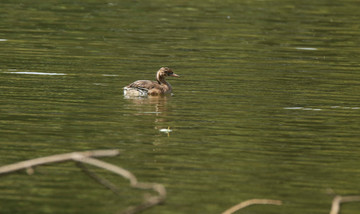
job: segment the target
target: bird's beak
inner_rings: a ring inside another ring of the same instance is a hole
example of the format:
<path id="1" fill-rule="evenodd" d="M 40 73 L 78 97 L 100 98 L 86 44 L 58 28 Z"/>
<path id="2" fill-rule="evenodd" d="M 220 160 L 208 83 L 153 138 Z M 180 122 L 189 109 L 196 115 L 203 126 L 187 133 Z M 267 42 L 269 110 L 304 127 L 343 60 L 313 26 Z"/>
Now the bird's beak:
<path id="1" fill-rule="evenodd" d="M 180 77 L 180 76 L 174 73 L 168 76 L 176 77 Z"/>

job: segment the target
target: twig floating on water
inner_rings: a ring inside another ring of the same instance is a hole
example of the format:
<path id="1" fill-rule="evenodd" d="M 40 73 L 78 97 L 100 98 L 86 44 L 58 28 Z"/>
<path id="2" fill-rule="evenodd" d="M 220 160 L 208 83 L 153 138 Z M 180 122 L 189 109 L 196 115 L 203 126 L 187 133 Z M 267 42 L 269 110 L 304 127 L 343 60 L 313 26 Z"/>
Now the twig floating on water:
<path id="1" fill-rule="evenodd" d="M 39 165 L 43 165 L 47 164 L 67 161 L 71 160 L 75 160 L 88 157 L 104 157 L 115 156 L 119 154 L 119 150 L 96 150 L 92 151 L 76 152 L 60 154 L 49 156 L 23 161 L 16 163 L 7 165 L 0 167 L 0 175 L 5 174 L 24 169 L 27 169 L 32 168 Z"/>
<path id="2" fill-rule="evenodd" d="M 83 172 L 94 180 L 99 183 L 113 192 L 117 195 L 120 195 L 120 190 L 112 183 L 106 179 L 98 175 L 94 172 L 92 171 L 82 163 L 78 161 L 77 166 L 82 169 Z"/>
<path id="3" fill-rule="evenodd" d="M 151 189 L 159 194 L 156 196 L 152 196 L 148 198 L 141 204 L 133 208 L 130 208 L 123 212 L 125 214 L 133 214 L 142 211 L 146 209 L 162 203 L 165 201 L 166 195 L 166 191 L 165 187 L 161 184 L 153 183 L 146 183 L 138 182 L 136 177 L 130 172 L 122 168 L 112 164 L 92 158 L 84 158 L 76 160 L 77 161 L 99 167 L 112 172 L 121 176 L 129 180 L 130 182 L 130 186 L 140 189 Z"/>
<path id="4" fill-rule="evenodd" d="M 242 202 L 228 209 L 221 214 L 231 214 L 239 210 L 251 205 L 260 204 L 266 204 L 277 205 L 281 205 L 282 203 L 283 202 L 279 200 L 263 199 L 251 199 Z"/>
<path id="5" fill-rule="evenodd" d="M 338 196 L 335 196 L 332 202 L 332 206 L 331 209 L 330 214 L 338 214 L 340 210 L 340 205 L 341 203 L 350 202 L 355 202 L 360 201 L 360 196 L 342 196 L 336 195 Z"/>
<path id="6" fill-rule="evenodd" d="M 138 182 L 137 178 L 130 172 L 122 168 L 112 164 L 93 158 L 91 157 L 110 156 L 114 156 L 120 153 L 118 150 L 94 150 L 96 151 L 77 152 L 61 154 L 38 158 L 7 165 L 0 167 L 0 175 L 8 174 L 12 172 L 21 170 L 25 169 L 29 172 L 33 173 L 33 167 L 46 164 L 53 163 L 68 161 L 73 161 L 78 162 L 81 164 L 85 163 L 91 165 L 110 171 L 123 177 L 130 181 L 130 186 L 135 188 L 152 190 L 158 193 L 158 195 L 147 197 L 143 203 L 133 208 L 129 208 L 123 213 L 129 214 L 133 214 L 154 206 L 164 202 L 166 197 L 166 191 L 165 187 L 161 184 L 153 183 L 146 183 Z M 118 192 L 114 185 L 106 180 L 102 179 L 98 176 L 83 167 L 83 171 L 96 180 L 101 184 L 110 189 L 114 192 Z"/>

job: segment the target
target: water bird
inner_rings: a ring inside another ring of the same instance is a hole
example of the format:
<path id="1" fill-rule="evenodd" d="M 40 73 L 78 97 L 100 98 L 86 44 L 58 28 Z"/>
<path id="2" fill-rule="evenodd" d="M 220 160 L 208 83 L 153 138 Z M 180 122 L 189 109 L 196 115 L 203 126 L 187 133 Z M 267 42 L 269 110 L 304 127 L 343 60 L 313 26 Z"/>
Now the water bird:
<path id="1" fill-rule="evenodd" d="M 165 78 L 170 76 L 171 77 L 179 77 L 179 75 L 175 74 L 170 68 L 166 67 L 161 67 L 157 72 L 156 77 L 156 81 L 146 80 L 138 80 L 124 87 L 124 95 L 127 96 L 146 96 L 150 95 L 153 96 L 160 95 L 171 94 L 172 90 L 171 84 L 167 82 Z"/>

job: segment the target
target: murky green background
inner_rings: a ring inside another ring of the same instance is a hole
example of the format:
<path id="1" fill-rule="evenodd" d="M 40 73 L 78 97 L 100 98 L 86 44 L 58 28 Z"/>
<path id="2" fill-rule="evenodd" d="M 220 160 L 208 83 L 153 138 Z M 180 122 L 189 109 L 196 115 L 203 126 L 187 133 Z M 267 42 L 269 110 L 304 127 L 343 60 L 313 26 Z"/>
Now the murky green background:
<path id="1" fill-rule="evenodd" d="M 1 0 L 0 7 L 0 165 L 43 156 L 67 152 L 100 149 L 120 149 L 123 153 L 118 157 L 102 159 L 130 170 L 142 181 L 163 183 L 169 192 L 165 204 L 145 211 L 150 214 L 219 213 L 238 202 L 253 198 L 267 198 L 283 200 L 283 206 L 260 205 L 247 208 L 240 213 L 320 214 L 329 212 L 333 194 L 349 195 L 360 194 L 360 63 L 360 2 L 355 0 L 331 0 L 303 1 L 280 0 L 166 1 L 161 0 L 145 1 L 124 0 L 104 1 L 69 1 L 49 0 L 43 1 Z M 0 177 L 0 213 L 113 213 L 141 201 L 143 192 L 127 187 L 128 182 L 100 169 L 94 170 L 120 186 L 123 196 L 116 196 L 85 175 L 71 162 L 36 168 L 36 175 L 29 176 L 24 172 Z M 122 87 L 138 79 L 153 79 L 160 66 L 170 66 L 182 78 L 169 80 L 174 88 L 174 96 L 155 99 L 124 99 Z M 359 213 L 359 202 L 343 205 L 343 213 Z M 169 126 L 173 130 L 168 136 L 158 130 Z"/>

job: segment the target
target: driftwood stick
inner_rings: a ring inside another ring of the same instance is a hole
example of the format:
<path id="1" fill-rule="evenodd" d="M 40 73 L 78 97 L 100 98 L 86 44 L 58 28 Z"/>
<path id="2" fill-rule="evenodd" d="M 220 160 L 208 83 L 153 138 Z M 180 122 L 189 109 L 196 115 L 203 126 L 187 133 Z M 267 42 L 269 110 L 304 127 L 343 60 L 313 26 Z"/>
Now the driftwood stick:
<path id="1" fill-rule="evenodd" d="M 77 162 L 77 166 L 87 175 L 94 180 L 110 190 L 114 193 L 119 196 L 121 195 L 120 192 L 119 188 L 118 188 L 112 183 L 106 179 L 100 176 L 99 175 L 92 171 L 82 163 L 81 162 Z"/>
<path id="2" fill-rule="evenodd" d="M 140 212 L 144 210 L 152 207 L 156 205 L 160 204 L 164 202 L 166 197 L 166 190 L 163 185 L 159 184 L 154 184 L 154 183 L 150 185 L 152 185 L 153 189 L 154 190 L 159 193 L 159 196 L 153 196 L 146 198 L 145 197 L 145 202 L 135 207 L 131 207 L 126 210 L 123 212 L 120 213 L 124 214 L 134 214 Z M 141 183 L 144 184 L 146 183 Z M 147 183 L 146 185 L 148 185 Z"/>
<path id="3" fill-rule="evenodd" d="M 360 196 L 342 196 L 336 195 L 338 196 L 335 196 L 332 202 L 332 206 L 331 209 L 330 214 L 338 214 L 340 210 L 340 204 L 342 203 L 349 202 L 353 202 L 360 201 Z"/>
<path id="4" fill-rule="evenodd" d="M 112 164 L 92 158 L 77 158 L 73 160 L 80 162 L 95 166 L 112 172 L 121 176 L 129 180 L 131 185 L 136 185 L 138 181 L 137 180 L 135 176 L 130 172 L 122 168 Z"/>
<path id="5" fill-rule="evenodd" d="M 93 151 L 77 152 L 61 154 L 50 156 L 38 158 L 7 165 L 0 167 L 0 175 L 5 174 L 24 169 L 32 172 L 32 167 L 47 164 L 68 161 L 72 160 L 79 163 L 83 171 L 103 185 L 110 189 L 114 192 L 117 192 L 117 188 L 110 182 L 98 176 L 94 173 L 90 172 L 86 167 L 81 164 L 85 163 L 91 165 L 110 171 L 123 177 L 130 181 L 130 186 L 135 188 L 142 189 L 147 189 L 152 190 L 158 193 L 158 195 L 145 198 L 144 202 L 136 207 L 127 209 L 124 213 L 131 214 L 139 212 L 164 202 L 166 195 L 166 191 L 165 187 L 161 184 L 153 183 L 146 183 L 138 182 L 137 178 L 130 172 L 122 168 L 112 164 L 92 158 L 93 157 L 110 156 L 114 156 L 120 153 L 118 150 L 97 150 Z"/>
<path id="6" fill-rule="evenodd" d="M 281 205 L 282 203 L 283 202 L 279 200 L 263 199 L 249 199 L 251 200 L 244 201 L 228 209 L 221 214 L 231 214 L 239 210 L 251 205 L 258 204 L 266 204 L 277 205 Z"/>
<path id="7" fill-rule="evenodd" d="M 93 150 L 95 151 L 76 152 L 60 154 L 44 157 L 28 160 L 0 167 L 0 175 L 24 169 L 28 169 L 36 166 L 41 165 L 59 162 L 62 162 L 70 160 L 76 160 L 87 157 L 98 157 L 111 156 L 115 156 L 119 154 L 119 150 Z"/>
<path id="8" fill-rule="evenodd" d="M 81 158 L 74 160 L 79 162 L 88 164 L 102 168 L 112 172 L 121 176 L 129 180 L 130 182 L 130 186 L 141 189 L 150 189 L 158 193 L 158 195 L 156 196 L 152 196 L 148 198 L 145 199 L 145 202 L 133 208 L 130 208 L 123 212 L 125 214 L 130 214 L 137 213 L 146 209 L 154 206 L 164 202 L 164 201 L 166 197 L 166 191 L 165 187 L 161 184 L 151 183 L 146 183 L 138 182 L 136 177 L 130 172 L 124 169 L 109 163 L 105 162 L 92 158 Z"/>

